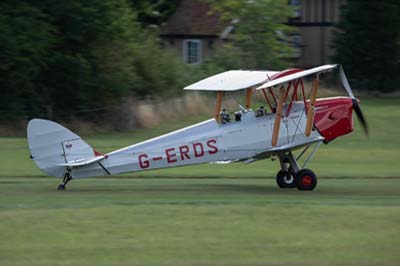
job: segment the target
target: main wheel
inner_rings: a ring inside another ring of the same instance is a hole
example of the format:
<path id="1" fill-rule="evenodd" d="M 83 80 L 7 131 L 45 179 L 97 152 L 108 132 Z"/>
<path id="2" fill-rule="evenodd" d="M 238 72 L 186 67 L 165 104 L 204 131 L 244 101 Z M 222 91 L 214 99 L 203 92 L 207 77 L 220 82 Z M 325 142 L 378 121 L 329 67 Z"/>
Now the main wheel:
<path id="1" fill-rule="evenodd" d="M 65 189 L 65 185 L 64 184 L 60 184 L 58 187 L 58 191 L 64 191 Z"/>
<path id="2" fill-rule="evenodd" d="M 295 180 L 295 179 L 291 172 L 289 171 L 280 170 L 277 174 L 276 179 L 276 181 L 279 187 L 282 188 L 291 188 L 296 187 Z"/>
<path id="3" fill-rule="evenodd" d="M 317 183 L 317 178 L 314 172 L 308 169 L 302 169 L 297 173 L 295 182 L 298 189 L 301 190 L 312 190 L 316 187 Z"/>

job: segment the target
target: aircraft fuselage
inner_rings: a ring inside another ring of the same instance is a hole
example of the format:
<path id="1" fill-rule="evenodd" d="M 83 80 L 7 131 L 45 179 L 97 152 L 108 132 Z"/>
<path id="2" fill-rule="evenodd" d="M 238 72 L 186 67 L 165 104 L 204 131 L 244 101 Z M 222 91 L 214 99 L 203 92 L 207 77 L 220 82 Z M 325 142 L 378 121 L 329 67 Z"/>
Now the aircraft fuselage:
<path id="1" fill-rule="evenodd" d="M 226 162 L 251 160 L 261 153 L 265 159 L 279 150 L 271 146 L 271 140 L 275 116 L 274 112 L 259 117 L 251 110 L 243 110 L 241 120 L 224 124 L 218 123 L 212 119 L 121 149 L 109 153 L 106 158 L 99 163 L 72 169 L 71 173 L 74 178 L 131 172 L 213 162 Z M 296 102 L 293 106 L 288 117 L 283 117 L 277 145 L 280 151 L 285 145 L 289 148 L 299 147 L 303 144 L 322 139 L 321 135 L 314 130 L 309 138 L 304 135 L 304 130 L 306 123 L 306 116 L 304 110 L 304 103 Z"/>

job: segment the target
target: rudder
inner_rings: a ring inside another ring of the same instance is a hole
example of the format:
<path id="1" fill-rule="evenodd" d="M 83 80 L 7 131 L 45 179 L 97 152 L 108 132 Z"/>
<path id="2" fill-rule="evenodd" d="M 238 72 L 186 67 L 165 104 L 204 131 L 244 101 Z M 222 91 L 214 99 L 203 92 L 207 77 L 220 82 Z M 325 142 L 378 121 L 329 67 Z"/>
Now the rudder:
<path id="1" fill-rule="evenodd" d="M 59 164 L 63 164 L 96 157 L 94 149 L 73 132 L 57 123 L 48 120 L 40 119 L 33 119 L 28 123 L 27 132 L 28 141 L 31 157 L 42 171 L 52 176 L 59 177 L 63 177 L 66 171 L 66 167 Z"/>

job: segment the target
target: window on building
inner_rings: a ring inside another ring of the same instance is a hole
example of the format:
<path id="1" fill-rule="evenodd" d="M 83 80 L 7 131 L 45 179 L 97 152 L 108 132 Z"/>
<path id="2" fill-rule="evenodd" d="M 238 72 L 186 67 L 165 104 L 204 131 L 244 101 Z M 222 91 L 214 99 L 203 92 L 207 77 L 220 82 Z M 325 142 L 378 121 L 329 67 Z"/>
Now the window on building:
<path id="1" fill-rule="evenodd" d="M 301 57 L 302 39 L 301 35 L 295 34 L 296 35 L 292 35 L 291 38 L 292 44 L 293 42 L 294 52 L 293 57 L 295 58 L 299 58 Z"/>
<path id="2" fill-rule="evenodd" d="M 201 43 L 202 45 L 201 40 L 193 39 L 189 39 L 191 40 L 184 40 L 183 43 L 183 57 L 185 62 L 189 64 L 197 64 L 201 63 L 201 48 L 202 50 Z"/>
<path id="3" fill-rule="evenodd" d="M 301 16 L 301 1 L 299 0 L 290 0 L 290 5 L 294 7 L 295 10 L 293 16 L 295 18 L 300 18 Z"/>

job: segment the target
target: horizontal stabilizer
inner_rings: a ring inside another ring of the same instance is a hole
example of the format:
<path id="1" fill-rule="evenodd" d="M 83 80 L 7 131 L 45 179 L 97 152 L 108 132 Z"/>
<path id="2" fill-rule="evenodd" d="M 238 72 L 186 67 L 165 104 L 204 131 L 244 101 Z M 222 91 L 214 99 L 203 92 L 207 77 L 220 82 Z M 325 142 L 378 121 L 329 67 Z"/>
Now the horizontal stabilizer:
<path id="1" fill-rule="evenodd" d="M 101 161 L 102 160 L 107 157 L 104 155 L 100 156 L 99 156 L 92 158 L 83 159 L 72 161 L 70 161 L 66 163 L 57 164 L 57 166 L 62 166 L 71 167 L 79 167 L 84 166 Z"/>

